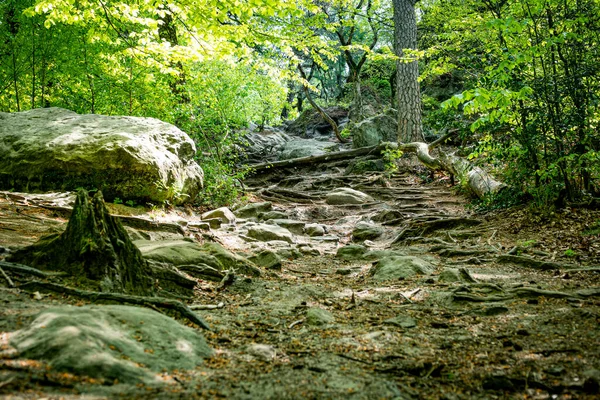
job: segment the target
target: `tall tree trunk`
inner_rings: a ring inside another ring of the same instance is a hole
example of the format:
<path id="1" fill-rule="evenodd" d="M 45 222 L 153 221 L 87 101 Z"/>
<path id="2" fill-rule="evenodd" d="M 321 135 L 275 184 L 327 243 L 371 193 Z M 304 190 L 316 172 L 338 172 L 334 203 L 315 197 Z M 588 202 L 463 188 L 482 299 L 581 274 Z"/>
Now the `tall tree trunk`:
<path id="1" fill-rule="evenodd" d="M 398 112 L 398 139 L 399 143 L 420 142 L 424 141 L 421 114 L 421 97 L 418 79 L 418 60 L 406 60 L 414 56 L 406 54 L 405 49 L 416 50 L 417 46 L 417 30 L 414 0 L 393 0 L 395 30 L 394 35 L 394 50 L 399 59 L 397 63 L 396 91 Z"/>

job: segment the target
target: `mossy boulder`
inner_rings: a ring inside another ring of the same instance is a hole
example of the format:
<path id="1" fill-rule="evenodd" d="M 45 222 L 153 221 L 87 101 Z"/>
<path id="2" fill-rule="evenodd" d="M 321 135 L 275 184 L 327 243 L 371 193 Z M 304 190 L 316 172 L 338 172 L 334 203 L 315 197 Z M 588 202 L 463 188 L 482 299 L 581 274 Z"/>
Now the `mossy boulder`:
<path id="1" fill-rule="evenodd" d="M 180 369 L 194 369 L 213 353 L 200 333 L 179 323 L 173 319 L 150 309 L 118 305 L 103 305 L 105 306 L 61 307 L 48 309 L 37 315 L 29 327 L 10 334 L 10 344 L 17 349 L 20 357 L 44 361 L 55 371 L 67 372 L 82 376 L 88 376 L 111 384 L 116 380 L 122 383 L 160 384 L 159 372 Z"/>
<path id="2" fill-rule="evenodd" d="M 420 258 L 412 256 L 389 256 L 379 260 L 371 269 L 370 274 L 374 280 L 379 281 L 403 279 L 412 277 L 418 275 L 429 275 L 433 273 L 434 267 L 428 262 Z"/>
<path id="3" fill-rule="evenodd" d="M 141 204 L 148 202 L 161 203 L 166 201 L 179 204 L 193 200 L 202 189 L 203 171 L 194 160 L 196 149 L 193 140 L 185 133 L 172 125 L 153 118 L 110 116 L 91 114 L 81 115 L 62 108 L 44 108 L 15 113 L 0 113 L 0 189 L 11 189 L 28 192 L 39 191 L 73 190 L 79 187 L 102 190 L 105 198 L 110 201 L 116 198 L 135 201 Z"/>
<path id="4" fill-rule="evenodd" d="M 202 245 L 197 243 L 185 240 L 169 240 L 161 241 L 139 240 L 133 243 L 138 247 L 145 258 L 158 262 L 171 264 L 177 266 L 198 265 L 202 266 L 205 265 L 213 268 L 218 271 L 222 271 L 232 269 L 240 273 L 256 276 L 260 275 L 260 269 L 250 261 L 243 257 L 233 253 L 216 243 L 206 243 Z"/>

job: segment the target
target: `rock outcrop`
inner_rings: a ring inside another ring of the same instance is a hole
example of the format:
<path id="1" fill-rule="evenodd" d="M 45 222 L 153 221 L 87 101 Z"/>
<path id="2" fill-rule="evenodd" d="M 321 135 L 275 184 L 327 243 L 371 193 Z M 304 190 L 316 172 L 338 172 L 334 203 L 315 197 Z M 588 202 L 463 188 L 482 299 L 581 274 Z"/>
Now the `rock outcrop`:
<path id="1" fill-rule="evenodd" d="M 390 112 L 368 118 L 355 124 L 349 124 L 349 128 L 351 132 L 353 140 L 353 147 L 356 148 L 374 146 L 384 142 L 395 142 L 397 139 L 397 129 L 398 125 L 394 114 Z"/>
<path id="2" fill-rule="evenodd" d="M 101 190 L 108 201 L 118 198 L 143 203 L 147 202 L 181 204 L 194 199 L 202 189 L 203 171 L 193 158 L 196 152 L 195 144 L 187 134 L 170 124 L 151 118 L 94 115 L 90 114 L 82 115 L 60 108 L 44 108 L 15 113 L 0 113 L 0 189 L 30 191 L 74 190 L 79 187 Z"/>

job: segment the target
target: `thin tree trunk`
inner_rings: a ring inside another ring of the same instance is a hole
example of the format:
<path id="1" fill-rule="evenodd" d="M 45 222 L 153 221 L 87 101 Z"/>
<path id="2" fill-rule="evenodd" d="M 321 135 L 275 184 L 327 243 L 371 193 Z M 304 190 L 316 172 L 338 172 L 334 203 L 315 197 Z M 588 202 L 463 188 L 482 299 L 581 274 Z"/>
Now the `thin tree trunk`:
<path id="1" fill-rule="evenodd" d="M 394 35 L 394 51 L 399 58 L 397 66 L 396 90 L 398 113 L 398 142 L 403 143 L 424 141 L 421 114 L 421 97 L 418 79 L 418 62 L 411 54 L 406 54 L 406 50 L 417 50 L 417 30 L 414 0 L 393 0 L 395 30 Z"/>

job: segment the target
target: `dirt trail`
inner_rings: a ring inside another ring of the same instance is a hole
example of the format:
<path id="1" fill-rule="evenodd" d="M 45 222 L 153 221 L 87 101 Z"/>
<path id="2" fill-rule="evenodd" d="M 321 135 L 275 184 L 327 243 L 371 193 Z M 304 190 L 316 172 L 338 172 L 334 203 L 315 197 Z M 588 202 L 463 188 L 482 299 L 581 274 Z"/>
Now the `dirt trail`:
<path id="1" fill-rule="evenodd" d="M 80 393 L 94 393 L 100 398 L 124 398 L 351 399 L 598 398 L 600 377 L 599 321 L 600 315 L 598 270 L 581 270 L 598 264 L 600 253 L 598 235 L 581 235 L 600 215 L 597 211 L 573 210 L 536 223 L 525 209 L 481 216 L 465 209 L 466 201 L 441 182 L 424 184 L 412 169 L 390 177 L 380 174 L 345 176 L 333 166 L 330 170 L 278 171 L 246 180 L 253 201 L 271 201 L 273 208 L 293 220 L 325 226 L 326 233 L 314 236 L 296 233 L 292 250 L 280 270 L 268 270 L 259 278 L 238 277 L 236 282 L 220 291 L 218 283 L 201 282 L 193 303 L 224 306 L 198 312 L 214 330 L 204 333 L 217 354 L 195 370 L 184 370 L 168 373 L 177 383 L 159 389 L 96 384 L 39 372 L 39 365 L 16 360 L 0 360 L 0 393 L 9 398 L 55 397 L 78 398 Z M 47 209 L 20 207 L 14 198 L 0 200 L 0 235 L 7 245 L 31 243 L 40 234 L 64 227 L 64 215 Z M 52 294 L 38 300 L 14 289 L 0 288 L 2 302 L 0 331 L 8 332 L 25 326 L 35 312 L 56 303 L 82 304 L 78 300 Z M 234 227 L 217 229 L 205 235 L 244 255 L 264 249 L 279 250 L 289 244 L 249 240 L 244 231 L 254 223 L 242 220 Z M 390 280 L 379 280 L 376 273 L 397 259 L 418 259 L 433 269 L 422 274 L 410 274 Z M 342 186 L 369 194 L 374 200 L 352 205 L 329 205 L 326 196 Z M 356 240 L 361 222 L 381 230 L 363 240 Z M 556 246 L 563 241 L 576 251 L 576 257 Z M 196 215 L 178 216 L 195 222 Z"/>

